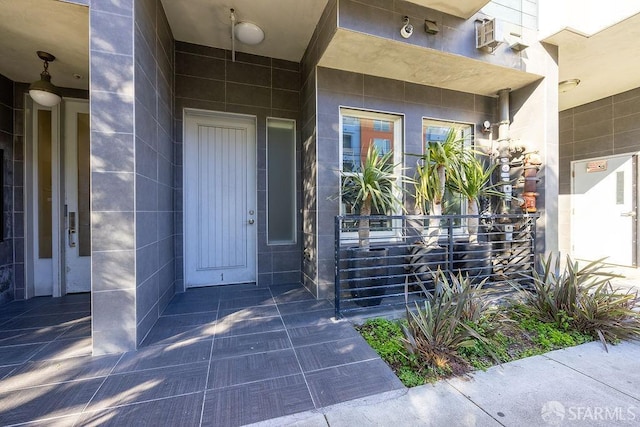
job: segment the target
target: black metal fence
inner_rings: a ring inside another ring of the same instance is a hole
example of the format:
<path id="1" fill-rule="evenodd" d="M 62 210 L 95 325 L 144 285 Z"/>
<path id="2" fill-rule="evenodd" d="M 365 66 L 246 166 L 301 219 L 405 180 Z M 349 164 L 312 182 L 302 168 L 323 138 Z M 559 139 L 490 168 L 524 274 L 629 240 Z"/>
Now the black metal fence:
<path id="1" fill-rule="evenodd" d="M 430 216 L 336 216 L 335 221 L 335 303 L 336 317 L 341 317 L 343 313 L 404 305 L 406 294 L 412 300 L 419 300 L 423 295 L 419 281 L 428 288 L 433 285 L 433 273 L 439 269 L 446 273 L 467 275 L 475 282 L 486 280 L 486 286 L 509 287 L 508 281 L 525 284 L 535 265 L 536 214 L 521 214 L 517 215 L 493 215 L 483 216 L 451 215 L 438 217 Z M 363 219 L 369 219 L 369 248 L 361 247 L 358 230 Z M 476 220 L 479 224 L 477 235 L 469 236 L 468 229 Z"/>

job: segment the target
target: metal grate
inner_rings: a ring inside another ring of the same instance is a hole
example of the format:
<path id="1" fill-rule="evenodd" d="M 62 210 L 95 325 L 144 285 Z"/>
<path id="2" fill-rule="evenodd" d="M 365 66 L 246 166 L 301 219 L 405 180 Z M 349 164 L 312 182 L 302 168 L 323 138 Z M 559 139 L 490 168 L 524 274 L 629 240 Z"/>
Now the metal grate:
<path id="1" fill-rule="evenodd" d="M 344 313 L 356 311 L 368 311 L 405 304 L 405 290 L 410 300 L 419 300 L 423 295 L 418 280 L 428 287 L 433 285 L 432 275 L 438 268 L 447 273 L 468 275 L 475 282 L 486 280 L 486 286 L 510 288 L 509 280 L 525 285 L 535 265 L 535 242 L 537 213 L 514 215 L 492 215 L 476 217 L 467 215 L 427 216 L 336 216 L 335 221 L 335 305 L 336 317 L 341 317 Z M 370 218 L 370 249 L 359 250 L 357 229 L 360 220 Z M 465 225 L 471 219 L 478 219 L 480 224 L 476 243 L 470 243 Z"/>

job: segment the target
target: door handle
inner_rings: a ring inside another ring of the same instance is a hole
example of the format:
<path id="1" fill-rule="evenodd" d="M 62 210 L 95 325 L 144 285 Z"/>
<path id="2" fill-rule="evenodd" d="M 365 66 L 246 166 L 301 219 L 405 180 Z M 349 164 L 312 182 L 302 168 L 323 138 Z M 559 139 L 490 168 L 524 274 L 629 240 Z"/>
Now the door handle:
<path id="1" fill-rule="evenodd" d="M 76 245 L 75 236 L 76 238 L 76 213 L 74 212 L 69 212 L 69 218 L 68 216 L 69 221 L 68 236 L 68 243 L 70 247 L 75 247 Z"/>
<path id="2" fill-rule="evenodd" d="M 625 217 L 636 217 L 636 215 L 637 215 L 635 211 L 631 211 L 629 212 L 625 212 L 620 214 L 620 216 Z"/>
<path id="3" fill-rule="evenodd" d="M 255 222 L 255 220 L 253 219 L 249 219 L 248 222 L 250 225 L 254 224 Z"/>

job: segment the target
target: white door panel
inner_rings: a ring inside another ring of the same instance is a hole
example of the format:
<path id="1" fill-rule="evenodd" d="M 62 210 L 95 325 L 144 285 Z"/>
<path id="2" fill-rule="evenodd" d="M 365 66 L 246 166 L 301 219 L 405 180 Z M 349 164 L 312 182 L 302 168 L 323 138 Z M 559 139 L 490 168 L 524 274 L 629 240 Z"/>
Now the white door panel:
<path id="1" fill-rule="evenodd" d="M 633 155 L 624 155 L 573 162 L 572 169 L 573 180 L 572 185 L 572 245 L 574 258 L 590 260 L 605 258 L 607 263 L 630 266 L 636 266 L 635 252 L 636 204 L 634 191 L 636 168 Z"/>
<path id="2" fill-rule="evenodd" d="M 251 118 L 211 113 L 188 113 L 185 118 L 185 174 L 185 196 L 184 207 L 185 229 L 184 239 L 185 257 L 185 283 L 187 287 L 250 282 L 256 281 L 256 210 L 256 173 L 255 120 Z"/>
<path id="3" fill-rule="evenodd" d="M 90 199 L 89 141 L 89 107 L 86 101 L 67 101 L 65 105 L 65 136 L 64 140 L 65 164 L 65 203 L 66 207 L 65 224 L 65 277 L 66 291 L 70 293 L 77 292 L 89 292 L 91 287 L 90 228 Z"/>

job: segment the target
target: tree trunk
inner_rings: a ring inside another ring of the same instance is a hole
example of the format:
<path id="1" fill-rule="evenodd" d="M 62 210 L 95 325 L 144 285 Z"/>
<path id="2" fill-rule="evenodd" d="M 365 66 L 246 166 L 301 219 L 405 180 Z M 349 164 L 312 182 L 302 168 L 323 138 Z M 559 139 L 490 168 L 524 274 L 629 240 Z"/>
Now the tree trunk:
<path id="1" fill-rule="evenodd" d="M 360 211 L 360 215 L 364 217 L 365 215 L 367 219 L 361 218 L 359 222 L 358 233 L 359 243 L 359 247 L 363 249 L 369 249 L 370 245 L 369 239 L 370 233 L 370 222 L 368 217 L 371 215 L 371 206 L 372 200 L 370 195 L 363 202 Z"/>
<path id="2" fill-rule="evenodd" d="M 468 215 L 473 215 L 473 217 L 468 218 L 469 243 L 478 243 L 478 235 L 479 219 L 478 217 L 479 213 L 479 209 L 477 201 L 473 199 L 468 199 Z"/>

